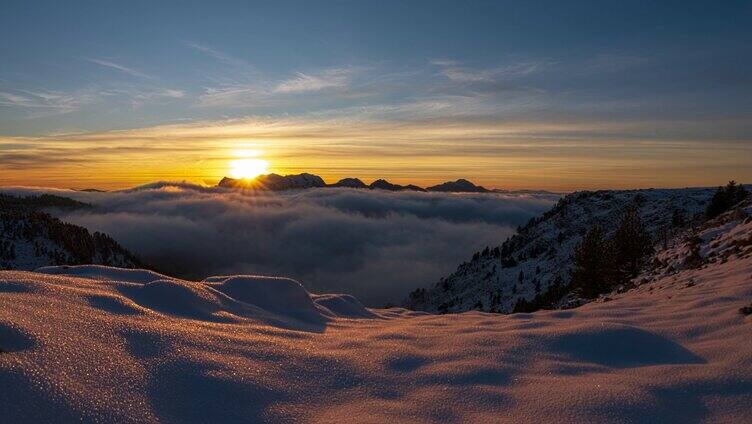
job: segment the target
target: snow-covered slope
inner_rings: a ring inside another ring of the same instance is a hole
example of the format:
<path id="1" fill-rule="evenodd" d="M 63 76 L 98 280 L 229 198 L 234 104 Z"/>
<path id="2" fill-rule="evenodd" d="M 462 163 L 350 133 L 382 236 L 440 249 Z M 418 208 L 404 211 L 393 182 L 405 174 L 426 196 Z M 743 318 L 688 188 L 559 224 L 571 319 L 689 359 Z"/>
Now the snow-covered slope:
<path id="1" fill-rule="evenodd" d="M 0 415 L 4 422 L 421 422 L 432 423 L 457 422 L 594 422 L 747 422 L 752 414 L 752 318 L 738 311 L 752 302 L 752 223 L 739 212 L 738 219 L 721 220 L 700 232 L 699 248 L 704 258 L 699 267 L 662 270 L 644 278 L 644 284 L 575 309 L 504 315 L 473 312 L 434 316 L 400 309 L 367 310 L 349 296 L 309 294 L 293 280 L 259 277 L 216 277 L 200 282 L 178 280 L 151 272 L 95 267 L 45 268 L 38 272 L 0 271 Z M 682 259 L 681 242 L 667 248 L 667 258 Z"/>
<path id="2" fill-rule="evenodd" d="M 704 269 L 720 263 L 726 263 L 731 257 L 746 257 L 752 255 L 752 197 L 717 217 L 682 231 L 657 251 L 650 266 L 632 283 L 641 284 L 663 278 L 667 278 L 688 269 Z"/>
<path id="3" fill-rule="evenodd" d="M 61 209 L 69 211 L 73 209 L 90 208 L 92 206 L 67 198 L 49 195 L 25 197 L 17 197 L 0 194 L 0 269 L 32 270 L 41 266 L 63 264 L 102 264 L 123 267 L 135 267 L 141 265 L 135 256 L 122 247 L 114 240 L 105 234 L 97 232 L 92 234 L 84 228 L 64 222 L 47 213 L 47 209 Z"/>
<path id="4" fill-rule="evenodd" d="M 569 281 L 572 253 L 584 234 L 595 224 L 599 224 L 608 232 L 613 231 L 627 207 L 636 207 L 645 224 L 656 240 L 670 237 L 703 210 L 714 189 L 689 188 L 616 191 L 579 192 L 564 196 L 555 207 L 540 217 L 534 218 L 514 236 L 497 247 L 488 248 L 475 254 L 471 260 L 460 265 L 454 273 L 444 278 L 428 289 L 416 289 L 405 302 L 408 308 L 436 312 L 456 312 L 474 310 L 510 312 L 519 299 L 529 300 L 540 293 L 544 293 L 554 284 L 564 285 Z"/>

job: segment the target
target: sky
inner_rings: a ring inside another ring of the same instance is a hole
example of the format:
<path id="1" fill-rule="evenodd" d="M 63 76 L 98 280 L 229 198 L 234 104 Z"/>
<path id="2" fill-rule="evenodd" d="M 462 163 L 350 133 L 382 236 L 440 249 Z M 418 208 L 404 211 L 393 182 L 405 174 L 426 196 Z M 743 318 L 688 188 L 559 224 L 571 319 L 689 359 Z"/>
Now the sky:
<path id="1" fill-rule="evenodd" d="M 0 184 L 82 188 L 121 188 L 162 180 L 212 184 L 230 173 L 233 161 L 250 156 L 267 161 L 269 173 L 313 172 L 331 183 L 344 176 L 428 185 L 462 177 L 490 187 L 568 190 L 596 188 L 673 187 L 723 184 L 729 178 L 752 183 L 752 2 L 533 2 L 363 1 L 215 1 L 96 1 L 3 1 L 0 26 Z"/>

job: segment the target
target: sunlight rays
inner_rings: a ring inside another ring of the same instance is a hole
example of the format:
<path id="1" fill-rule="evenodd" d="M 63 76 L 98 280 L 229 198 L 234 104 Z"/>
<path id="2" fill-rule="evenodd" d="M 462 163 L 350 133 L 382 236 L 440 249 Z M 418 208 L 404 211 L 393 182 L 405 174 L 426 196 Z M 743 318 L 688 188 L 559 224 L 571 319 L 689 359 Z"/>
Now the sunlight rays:
<path id="1" fill-rule="evenodd" d="M 256 158 L 243 158 L 241 159 L 237 159 L 230 162 L 230 173 L 233 178 L 242 179 L 252 179 L 267 172 L 268 168 L 268 161 Z"/>

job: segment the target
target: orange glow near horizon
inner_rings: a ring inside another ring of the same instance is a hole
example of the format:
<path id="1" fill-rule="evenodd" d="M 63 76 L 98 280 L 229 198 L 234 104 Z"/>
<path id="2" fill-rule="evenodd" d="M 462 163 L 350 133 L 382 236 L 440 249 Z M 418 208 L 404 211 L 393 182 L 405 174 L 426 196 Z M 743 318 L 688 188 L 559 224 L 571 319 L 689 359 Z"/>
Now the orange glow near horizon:
<path id="1" fill-rule="evenodd" d="M 267 173 L 269 164 L 266 160 L 253 158 L 245 158 L 241 159 L 237 159 L 230 162 L 230 174 L 233 178 L 240 179 L 252 179 L 260 175 Z"/>
<path id="2" fill-rule="evenodd" d="M 36 137 L 0 137 L 0 186 L 29 185 L 65 188 L 121 189 L 157 181 L 185 181 L 213 185 L 223 177 L 250 178 L 272 172 L 284 175 L 305 172 L 313 173 L 332 183 L 343 177 L 358 177 L 367 183 L 382 177 L 394 183 L 426 186 L 460 178 L 491 188 L 567 191 L 581 189 L 706 186 L 723 184 L 731 178 L 747 183 L 752 180 L 752 145 L 733 141 L 661 140 L 602 139 L 582 136 L 583 131 L 599 133 L 603 128 L 577 124 L 546 125 L 527 123 L 445 122 L 392 124 L 378 121 L 250 118 L 239 120 L 167 125 L 126 130 L 52 135 Z"/>

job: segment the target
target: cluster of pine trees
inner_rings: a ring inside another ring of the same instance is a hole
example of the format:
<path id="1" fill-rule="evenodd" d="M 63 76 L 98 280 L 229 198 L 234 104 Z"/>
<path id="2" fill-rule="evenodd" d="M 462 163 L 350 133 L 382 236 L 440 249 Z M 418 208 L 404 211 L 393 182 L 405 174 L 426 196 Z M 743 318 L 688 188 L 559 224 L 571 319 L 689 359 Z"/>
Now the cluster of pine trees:
<path id="1" fill-rule="evenodd" d="M 616 286 L 627 282 L 638 275 L 653 251 L 653 242 L 635 207 L 631 207 L 624 214 L 616 231 L 608 238 L 601 226 L 596 225 L 589 230 L 575 250 L 573 257 L 573 269 L 571 273 L 570 288 L 579 295 L 585 298 L 594 298 L 601 294 L 609 292 Z M 706 208 L 705 217 L 711 219 L 729 210 L 750 195 L 746 189 L 732 180 L 725 187 L 719 187 Z M 685 226 L 685 219 L 677 210 L 672 217 L 672 225 L 679 227 Z M 687 260 L 698 267 L 701 259 L 693 247 Z M 699 243 L 690 243 L 691 248 Z"/>
<path id="2" fill-rule="evenodd" d="M 533 299 L 529 300 L 522 298 L 518 298 L 513 308 L 512 313 L 518 313 L 522 312 L 527 313 L 536 311 L 542 309 L 550 309 L 566 295 L 570 292 L 570 285 L 565 283 L 561 277 L 557 276 L 549 287 L 545 292 L 538 293 Z"/>
<path id="3" fill-rule="evenodd" d="M 15 245 L 12 241 L 0 239 L 0 260 L 13 260 L 16 258 Z"/>
<path id="4" fill-rule="evenodd" d="M 573 259 L 574 265 L 571 275 L 570 286 L 573 291 L 584 298 L 593 298 L 610 291 L 616 286 L 627 282 L 638 275 L 653 250 L 653 242 L 636 208 L 631 207 L 625 211 L 615 232 L 608 238 L 603 229 L 597 225 L 591 228 L 574 251 Z"/>
<path id="5" fill-rule="evenodd" d="M 573 292 L 581 297 L 591 299 L 601 294 L 610 292 L 616 286 L 627 282 L 638 275 L 653 251 L 653 240 L 638 212 L 637 205 L 633 205 L 624 212 L 617 228 L 612 235 L 608 236 L 600 225 L 593 226 L 585 235 L 575 250 L 573 256 L 573 267 L 568 285 L 560 278 L 552 284 L 545 293 L 540 293 L 531 300 L 519 298 L 512 312 L 531 312 L 541 309 L 550 309 L 568 293 Z"/>
<path id="6" fill-rule="evenodd" d="M 711 219 L 729 210 L 734 206 L 748 197 L 749 193 L 743 186 L 738 184 L 732 180 L 724 187 L 718 187 L 718 188 L 707 207 L 705 212 L 706 218 Z"/>

